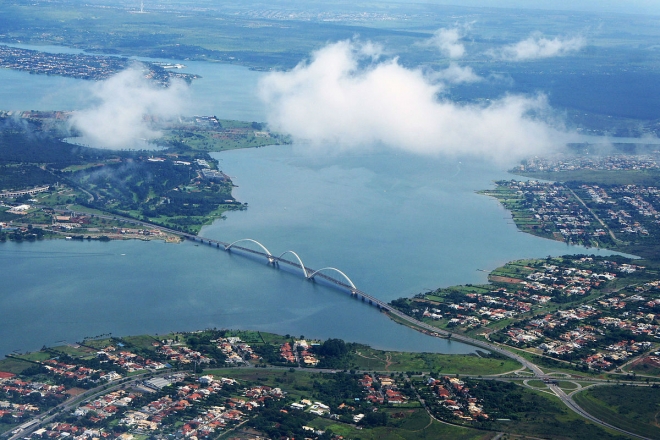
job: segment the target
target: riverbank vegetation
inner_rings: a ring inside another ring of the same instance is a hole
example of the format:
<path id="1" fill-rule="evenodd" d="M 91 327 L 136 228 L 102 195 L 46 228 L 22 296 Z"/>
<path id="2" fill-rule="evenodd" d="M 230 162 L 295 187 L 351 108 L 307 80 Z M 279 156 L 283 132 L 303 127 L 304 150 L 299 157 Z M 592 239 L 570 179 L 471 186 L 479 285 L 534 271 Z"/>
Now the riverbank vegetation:
<path id="1" fill-rule="evenodd" d="M 17 116 L 5 111 L 0 119 L 3 128 L 0 132 L 0 192 L 5 196 L 0 211 L 0 221 L 5 223 L 0 239 L 26 240 L 60 236 L 107 237 L 117 238 L 127 226 L 115 218 L 94 219 L 94 214 L 127 217 L 189 233 L 197 233 L 202 226 L 220 218 L 229 210 L 245 209 L 246 205 L 235 200 L 232 195 L 232 181 L 218 167 L 218 163 L 208 152 L 289 142 L 285 138 L 267 131 L 260 123 L 219 120 L 214 117 L 183 118 L 174 125 L 166 126 L 161 148 L 153 151 L 104 150 L 75 145 L 62 141 L 64 116 L 57 112 L 30 112 Z M 75 211 L 84 211 L 86 215 L 75 215 Z M 142 237 L 155 235 L 142 233 Z"/>

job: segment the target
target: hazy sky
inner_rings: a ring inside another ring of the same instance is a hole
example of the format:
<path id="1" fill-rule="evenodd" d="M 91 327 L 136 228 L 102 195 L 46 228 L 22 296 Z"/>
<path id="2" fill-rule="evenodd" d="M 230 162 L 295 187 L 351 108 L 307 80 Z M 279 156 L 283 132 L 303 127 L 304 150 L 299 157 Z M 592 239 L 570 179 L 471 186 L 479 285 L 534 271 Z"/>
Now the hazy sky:
<path id="1" fill-rule="evenodd" d="M 660 15 L 660 0 L 459 0 L 411 0 L 410 3 L 422 3 L 476 7 L 498 7 L 511 8 L 564 10 L 575 11 L 606 12 L 644 14 L 655 14 Z M 404 3 L 400 0 L 385 0 L 397 3 Z"/>

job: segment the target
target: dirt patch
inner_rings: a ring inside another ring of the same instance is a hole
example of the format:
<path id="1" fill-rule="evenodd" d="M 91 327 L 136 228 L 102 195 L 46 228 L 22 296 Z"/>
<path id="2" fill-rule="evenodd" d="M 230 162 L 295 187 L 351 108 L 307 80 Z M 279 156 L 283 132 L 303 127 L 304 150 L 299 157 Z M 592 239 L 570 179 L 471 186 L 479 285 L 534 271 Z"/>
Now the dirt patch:
<path id="1" fill-rule="evenodd" d="M 518 279 L 509 277 L 497 276 L 489 276 L 490 280 L 495 282 L 499 282 L 513 284 L 517 284 L 522 282 L 523 280 Z"/>
<path id="2" fill-rule="evenodd" d="M 65 393 L 71 396 L 77 396 L 85 392 L 87 390 L 80 388 L 72 388 L 68 390 Z"/>
<path id="3" fill-rule="evenodd" d="M 439 305 L 443 303 L 436 301 L 423 298 L 413 298 L 412 301 L 414 302 L 423 303 L 427 303 L 435 305 Z"/>
<path id="4" fill-rule="evenodd" d="M 390 414 L 390 417 L 396 419 L 402 419 L 408 417 L 416 411 L 413 410 L 408 410 L 404 411 L 400 411 L 396 412 Z"/>

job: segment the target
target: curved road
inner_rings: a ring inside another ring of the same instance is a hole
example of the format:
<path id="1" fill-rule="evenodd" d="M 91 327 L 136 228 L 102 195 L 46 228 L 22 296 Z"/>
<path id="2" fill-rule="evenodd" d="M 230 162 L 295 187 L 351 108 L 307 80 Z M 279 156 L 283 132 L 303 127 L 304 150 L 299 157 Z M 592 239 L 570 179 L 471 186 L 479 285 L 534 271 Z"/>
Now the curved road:
<path id="1" fill-rule="evenodd" d="M 568 395 L 560 388 L 554 384 L 549 384 L 548 386 L 559 398 L 562 402 L 572 410 L 583 417 L 593 422 L 606 427 L 610 429 L 618 431 L 632 437 L 647 440 L 652 440 L 652 439 L 625 430 L 617 427 L 598 419 L 587 412 L 577 405 L 570 395 Z"/>
<path id="2" fill-rule="evenodd" d="M 536 378 L 543 379 L 548 378 L 537 365 L 517 354 L 504 349 L 494 344 L 458 334 L 453 334 L 420 321 L 393 308 L 387 303 L 345 283 L 322 273 L 318 273 L 316 276 L 347 290 L 358 299 L 361 295 L 362 300 L 417 327 L 422 329 L 432 336 L 442 336 L 491 351 L 515 360 L 531 371 Z M 156 229 L 195 241 L 206 242 L 210 245 L 229 251 L 228 247 L 230 243 L 210 239 L 174 230 L 142 221 L 119 216 L 92 214 L 97 217 L 108 219 L 119 219 L 128 223 Z M 633 437 L 643 439 L 647 438 L 616 427 L 598 419 L 585 411 L 574 402 L 571 397 L 555 384 L 548 384 L 548 386 L 560 399 L 566 406 L 581 416 L 597 424 Z M 267 258 L 269 264 L 282 263 L 299 268 L 306 273 L 315 273 L 314 269 L 304 267 L 297 262 L 278 257 L 259 251 L 234 245 L 232 248 Z M 72 212 L 72 210 L 54 210 L 61 212 Z"/>

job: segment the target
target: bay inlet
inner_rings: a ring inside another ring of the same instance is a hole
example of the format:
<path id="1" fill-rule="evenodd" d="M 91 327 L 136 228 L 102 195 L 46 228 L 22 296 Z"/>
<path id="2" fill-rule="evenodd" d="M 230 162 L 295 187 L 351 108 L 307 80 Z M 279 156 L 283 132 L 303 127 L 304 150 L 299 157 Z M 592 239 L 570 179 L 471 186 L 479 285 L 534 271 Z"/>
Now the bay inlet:
<path id="1" fill-rule="evenodd" d="M 344 271 L 361 290 L 386 301 L 447 285 L 486 282 L 486 272 L 512 259 L 576 253 L 608 253 L 576 247 L 519 233 L 505 210 L 493 199 L 475 194 L 475 190 L 491 188 L 493 180 L 513 177 L 490 164 L 463 158 L 431 160 L 380 149 L 367 153 L 322 154 L 299 144 L 223 152 L 214 156 L 236 185 L 234 197 L 249 204 L 247 211 L 229 212 L 226 219 L 204 228 L 200 235 L 229 242 L 244 238 L 257 239 L 277 255 L 288 250 L 296 250 L 306 265 L 317 268 L 332 266 Z M 3 268 L 0 295 L 0 355 L 106 333 L 122 335 L 208 328 L 243 328 L 320 338 L 337 337 L 386 349 L 469 354 L 475 347 L 433 338 L 392 322 L 374 308 L 353 299 L 347 293 L 309 281 L 296 274 L 210 247 L 188 243 L 174 245 L 160 242 L 118 241 L 108 243 L 55 240 L 32 243 L 0 243 L 0 264 Z M 192 84 L 193 114 L 214 114 L 220 118 L 264 121 L 264 114 L 254 91 L 261 74 L 241 67 L 206 63 L 186 63 L 188 72 L 204 76 Z M 85 104 L 85 81 L 0 70 L 0 105 L 3 109 L 32 110 L 77 109 Z"/>

